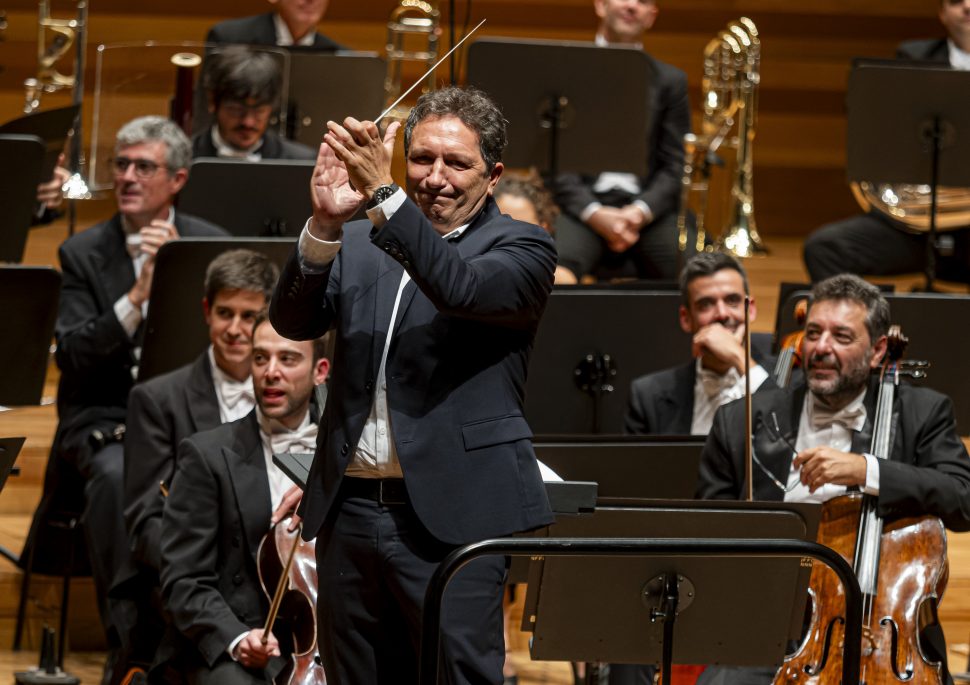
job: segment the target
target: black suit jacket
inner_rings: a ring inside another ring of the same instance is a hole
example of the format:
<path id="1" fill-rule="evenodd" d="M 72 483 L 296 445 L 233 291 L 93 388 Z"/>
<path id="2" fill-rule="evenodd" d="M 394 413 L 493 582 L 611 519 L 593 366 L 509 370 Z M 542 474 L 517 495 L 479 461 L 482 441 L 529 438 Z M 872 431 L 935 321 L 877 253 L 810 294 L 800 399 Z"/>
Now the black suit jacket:
<path id="1" fill-rule="evenodd" d="M 693 418 L 694 390 L 696 375 L 696 359 L 685 364 L 638 377 L 631 384 L 623 430 L 628 434 L 657 435 L 689 435 Z M 774 359 L 769 353 L 771 336 L 767 334 L 752 334 L 752 357 L 769 373 L 769 377 L 758 391 L 776 386 L 770 376 L 774 366 Z M 755 339 L 759 339 L 759 346 L 755 346 Z"/>
<path id="2" fill-rule="evenodd" d="M 939 39 L 917 40 L 903 42 L 897 48 L 896 56 L 901 59 L 920 60 L 939 62 L 949 64 L 949 52 L 947 39 Z"/>
<path id="3" fill-rule="evenodd" d="M 178 449 L 177 466 L 169 496 L 165 501 L 161 541 L 161 579 L 164 604 L 170 615 L 172 628 L 160 648 L 156 660 L 165 661 L 177 656 L 183 662 L 198 654 L 210 668 L 222 657 L 233 640 L 250 629 L 261 628 L 268 611 L 268 601 L 261 589 L 257 567 L 257 553 L 260 542 L 270 528 L 271 496 L 255 409 L 244 418 L 192 436 L 182 441 Z"/>
<path id="4" fill-rule="evenodd" d="M 686 73 L 648 55 L 654 75 L 649 108 L 651 116 L 648 135 L 648 168 L 646 176 L 640 179 L 641 193 L 623 200 L 623 205 L 640 198 L 649 206 L 655 219 L 678 210 L 684 159 L 683 137 L 690 129 L 690 115 Z M 556 185 L 556 201 L 563 210 L 578 218 L 587 205 L 596 201 L 610 204 L 606 197 L 595 194 L 592 187 L 597 177 L 571 173 L 559 175 Z"/>
<path id="5" fill-rule="evenodd" d="M 317 153 L 309 147 L 298 142 L 288 140 L 267 129 L 263 137 L 263 143 L 259 150 L 262 159 L 314 160 Z M 218 157 L 217 149 L 213 143 L 210 130 L 206 129 L 194 135 L 192 141 L 192 159 L 204 157 Z"/>
<path id="6" fill-rule="evenodd" d="M 270 317 L 280 334 L 295 339 L 315 338 L 333 326 L 336 331 L 335 365 L 316 454 L 302 506 L 307 536 L 316 534 L 330 509 L 373 404 L 375 382 L 394 301 L 405 268 L 414 280 L 404 289 L 386 367 L 388 401 L 395 442 L 411 503 L 422 524 L 438 539 L 453 545 L 548 524 L 552 519 L 530 440 L 532 433 L 522 413 L 526 371 L 536 329 L 551 288 L 556 255 L 551 239 L 542 229 L 502 216 L 492 198 L 460 239 L 446 243 L 409 199 L 379 231 L 366 221 L 347 224 L 338 257 L 319 275 L 303 275 L 294 252 L 284 270 L 270 306 Z"/>
<path id="7" fill-rule="evenodd" d="M 128 395 L 133 384 L 132 369 L 136 362 L 133 352 L 141 336 L 130 339 L 114 313 L 113 304 L 134 286 L 135 276 L 132 262 L 127 253 L 120 214 L 116 214 L 109 220 L 71 237 L 62 244 L 59 251 L 62 274 L 61 297 L 55 329 L 57 363 L 61 373 L 57 396 L 59 419 L 68 450 L 86 440 L 86 427 L 103 418 L 123 424 Z M 225 236 L 226 231 L 202 219 L 176 212 L 174 222 L 180 236 Z"/>
<path id="8" fill-rule="evenodd" d="M 231 19 L 218 23 L 211 28 L 206 37 L 206 42 L 225 44 L 229 43 L 274 46 L 276 45 L 276 35 L 273 12 L 265 14 Z M 344 47 L 317 31 L 314 38 L 313 50 L 333 51 L 345 49 Z"/>
<path id="9" fill-rule="evenodd" d="M 158 483 L 163 482 L 170 488 L 176 465 L 176 451 L 181 440 L 198 432 L 215 428 L 221 424 L 219 408 L 208 352 L 204 352 L 194 362 L 135 386 L 129 395 L 124 446 L 125 460 L 125 520 L 136 560 L 158 571 L 160 567 L 160 543 L 164 498 Z"/>
<path id="10" fill-rule="evenodd" d="M 897 428 L 890 459 L 880 462 L 880 492 L 878 496 L 878 514 L 885 518 L 929 514 L 940 517 L 948 528 L 958 531 L 970 530 L 970 458 L 956 431 L 951 402 L 948 397 L 929 389 L 901 384 L 896 395 L 893 412 Z M 753 396 L 754 451 L 764 466 L 782 483 L 787 483 L 793 453 L 785 439 L 794 445 L 807 386 L 800 384 L 791 389 L 768 389 Z M 744 472 L 743 426 L 744 402 L 736 401 L 722 407 L 717 413 L 702 455 L 697 493 L 698 497 L 713 499 L 740 499 Z M 867 416 L 865 426 L 853 436 L 852 451 L 858 453 L 869 452 L 877 391 L 874 381 L 866 397 Z M 755 464 L 753 481 L 755 500 L 783 500 L 783 492 Z"/>

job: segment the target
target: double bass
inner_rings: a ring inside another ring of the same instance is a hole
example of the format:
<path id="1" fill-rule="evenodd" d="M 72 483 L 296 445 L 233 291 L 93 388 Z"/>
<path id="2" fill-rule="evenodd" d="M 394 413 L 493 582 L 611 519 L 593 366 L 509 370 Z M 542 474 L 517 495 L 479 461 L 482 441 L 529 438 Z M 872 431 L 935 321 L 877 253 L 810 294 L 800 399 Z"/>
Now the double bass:
<path id="1" fill-rule="evenodd" d="M 936 621 L 936 606 L 945 589 L 948 575 L 945 528 L 939 518 L 927 515 L 885 521 L 877 514 L 877 497 L 854 493 L 831 499 L 824 503 L 818 541 L 840 553 L 853 567 L 864 596 L 862 656 L 860 682 L 869 685 L 892 685 L 902 683 L 931 685 L 942 683 L 941 664 L 929 661 L 919 646 L 919 632 L 923 626 Z M 786 658 L 772 685 L 838 685 L 841 681 L 843 635 L 845 620 L 845 596 L 837 577 L 827 566 L 813 565 L 809 589 L 812 614 L 806 636 L 793 655 Z M 895 431 L 893 403 L 900 375 L 923 377 L 926 362 L 900 362 L 907 341 L 896 325 L 890 329 L 887 359 L 883 365 L 874 420 L 871 453 L 882 460 L 890 458 Z"/>

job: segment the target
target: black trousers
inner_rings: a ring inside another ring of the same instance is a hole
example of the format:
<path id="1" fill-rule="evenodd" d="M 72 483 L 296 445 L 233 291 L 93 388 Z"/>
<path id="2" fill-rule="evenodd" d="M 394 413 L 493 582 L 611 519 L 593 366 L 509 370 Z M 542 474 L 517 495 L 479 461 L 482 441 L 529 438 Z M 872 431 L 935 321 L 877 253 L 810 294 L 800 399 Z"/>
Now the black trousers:
<path id="1" fill-rule="evenodd" d="M 417 682 L 419 642 L 425 593 L 431 577 L 441 560 L 454 548 L 433 538 L 422 526 L 409 504 L 386 506 L 365 498 L 342 497 L 317 536 L 318 606 L 318 640 L 329 685 L 406 685 Z M 505 653 L 503 627 L 502 601 L 507 561 L 500 557 L 477 559 L 462 569 L 449 584 L 442 606 L 442 657 L 439 668 L 439 682 L 450 685 L 501 685 Z"/>
<path id="2" fill-rule="evenodd" d="M 841 273 L 881 276 L 923 272 L 926 265 L 927 235 L 908 232 L 881 213 L 875 211 L 822 226 L 805 240 L 803 258 L 813 283 Z M 939 234 L 936 275 L 943 279 L 970 283 L 970 231 L 961 229 Z"/>

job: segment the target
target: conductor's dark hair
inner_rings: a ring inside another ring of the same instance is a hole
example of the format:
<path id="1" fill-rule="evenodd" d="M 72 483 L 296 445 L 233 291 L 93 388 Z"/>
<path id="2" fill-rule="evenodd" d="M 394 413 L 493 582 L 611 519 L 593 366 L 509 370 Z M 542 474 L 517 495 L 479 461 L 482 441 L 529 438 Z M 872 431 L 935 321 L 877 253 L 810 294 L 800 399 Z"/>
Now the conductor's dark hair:
<path id="1" fill-rule="evenodd" d="M 279 276 L 279 268 L 264 254 L 248 249 L 235 249 L 223 252 L 211 261 L 206 270 L 204 287 L 206 300 L 211 306 L 219 292 L 226 290 L 241 290 L 262 293 L 268 304 Z"/>
<path id="2" fill-rule="evenodd" d="M 865 324 L 870 338 L 870 342 L 874 343 L 888 332 L 890 324 L 890 308 L 889 304 L 878 288 L 856 275 L 847 273 L 833 276 L 818 283 L 812 288 L 811 294 L 810 307 L 819 302 L 828 300 L 841 301 L 852 301 L 860 304 L 866 308 Z"/>
<path id="3" fill-rule="evenodd" d="M 746 273 L 741 265 L 735 258 L 728 254 L 720 252 L 701 252 L 688 259 L 680 274 L 679 285 L 684 306 L 690 307 L 688 287 L 693 280 L 702 277 L 711 276 L 720 271 L 726 269 L 734 270 L 741 276 L 745 294 L 750 294 L 748 281 Z"/>
<path id="4" fill-rule="evenodd" d="M 507 143 L 506 121 L 498 107 L 485 93 L 473 87 L 462 88 L 451 86 L 428 92 L 421 96 L 411 111 L 404 128 L 404 142 L 405 154 L 409 152 L 413 128 L 425 118 L 452 116 L 456 117 L 478 135 L 480 152 L 486 167 L 486 174 L 490 174 L 497 163 L 501 162 L 504 149 Z"/>
<path id="5" fill-rule="evenodd" d="M 213 105 L 217 106 L 226 99 L 245 103 L 252 99 L 256 105 L 276 104 L 281 92 L 282 84 L 281 70 L 277 59 L 272 54 L 241 45 L 231 45 L 221 48 L 207 57 L 204 78 L 204 84 Z"/>

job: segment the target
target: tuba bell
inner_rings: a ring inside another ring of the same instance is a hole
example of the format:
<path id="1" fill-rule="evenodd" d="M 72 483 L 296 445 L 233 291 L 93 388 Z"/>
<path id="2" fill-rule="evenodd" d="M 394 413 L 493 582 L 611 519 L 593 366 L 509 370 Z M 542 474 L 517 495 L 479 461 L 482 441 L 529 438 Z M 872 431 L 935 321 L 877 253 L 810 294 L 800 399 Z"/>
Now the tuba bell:
<path id="1" fill-rule="evenodd" d="M 760 80 L 760 41 L 756 25 L 746 16 L 732 22 L 706 45 L 704 52 L 702 91 L 703 115 L 700 134 L 687 134 L 684 141 L 685 159 L 681 188 L 681 205 L 678 217 L 678 247 L 682 254 L 688 247 L 687 216 L 692 195 L 697 195 L 696 223 L 697 227 L 695 251 L 711 250 L 707 243 L 707 224 L 710 212 L 710 180 L 714 167 L 724 164 L 718 153 L 721 148 L 734 148 L 736 152 L 726 213 L 727 219 L 713 247 L 741 258 L 768 254 L 755 225 L 753 197 L 753 147 L 757 117 L 757 97 Z"/>

